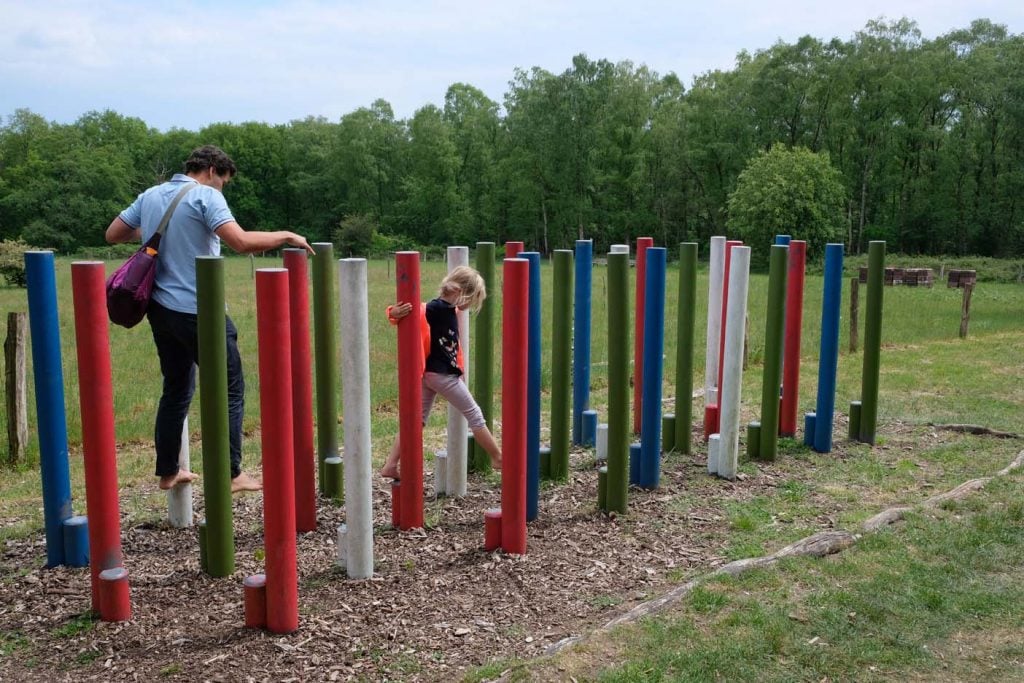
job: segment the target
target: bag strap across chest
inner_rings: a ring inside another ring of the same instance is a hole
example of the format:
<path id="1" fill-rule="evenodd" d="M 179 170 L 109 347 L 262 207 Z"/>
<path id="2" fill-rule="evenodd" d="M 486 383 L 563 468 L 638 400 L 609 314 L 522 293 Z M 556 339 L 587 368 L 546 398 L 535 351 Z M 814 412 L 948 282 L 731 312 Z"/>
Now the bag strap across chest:
<path id="1" fill-rule="evenodd" d="M 193 181 L 186 184 L 177 194 L 172 201 L 162 218 L 155 233 L 150 239 L 145 246 L 154 248 L 158 245 L 161 238 L 166 229 L 173 214 L 178 205 L 185 196 L 200 183 Z"/>

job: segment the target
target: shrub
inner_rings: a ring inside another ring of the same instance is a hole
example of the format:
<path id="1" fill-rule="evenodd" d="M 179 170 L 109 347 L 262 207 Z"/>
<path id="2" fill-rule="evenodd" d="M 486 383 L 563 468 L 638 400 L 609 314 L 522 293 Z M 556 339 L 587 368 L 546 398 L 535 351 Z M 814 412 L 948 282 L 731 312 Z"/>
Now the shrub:
<path id="1" fill-rule="evenodd" d="M 9 286 L 25 287 L 27 284 L 25 270 L 24 253 L 32 248 L 22 240 L 0 241 L 0 273 L 4 278 Z"/>
<path id="2" fill-rule="evenodd" d="M 368 257 L 373 249 L 377 231 L 376 221 L 370 216 L 365 214 L 353 214 L 345 217 L 341 220 L 339 226 L 334 235 L 334 242 L 336 246 L 336 253 L 342 257 Z"/>
<path id="3" fill-rule="evenodd" d="M 769 250 L 776 234 L 787 234 L 807 242 L 807 257 L 811 259 L 823 253 L 825 244 L 841 240 L 845 224 L 844 208 L 846 200 L 841 174 L 831 164 L 827 155 L 814 153 L 804 148 L 789 149 L 774 147 L 770 152 L 763 152 L 751 160 L 738 178 L 737 185 L 728 200 L 728 224 L 730 231 L 751 247 L 752 265 L 762 266 L 766 264 Z"/>

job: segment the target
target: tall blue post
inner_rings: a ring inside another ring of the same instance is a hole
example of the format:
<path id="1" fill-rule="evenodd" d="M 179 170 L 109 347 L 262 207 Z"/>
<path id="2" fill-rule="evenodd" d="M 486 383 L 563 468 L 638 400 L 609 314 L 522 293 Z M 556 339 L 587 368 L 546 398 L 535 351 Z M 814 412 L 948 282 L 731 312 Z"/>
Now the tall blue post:
<path id="1" fill-rule="evenodd" d="M 818 392 L 814 425 L 813 450 L 822 453 L 831 452 L 839 344 L 841 297 L 843 262 L 843 244 L 827 244 L 825 253 L 824 285 L 818 383 Z"/>
<path id="2" fill-rule="evenodd" d="M 643 386 L 641 422 L 641 459 L 640 486 L 648 489 L 657 488 L 660 478 L 661 426 L 662 418 L 662 397 L 666 263 L 667 249 L 659 247 L 648 247 L 646 257 L 645 302 L 643 365 Z"/>
<path id="3" fill-rule="evenodd" d="M 63 522 L 73 515 L 69 473 L 67 433 L 55 273 L 54 253 L 50 251 L 30 251 L 25 253 L 26 276 L 36 404 L 40 450 L 40 465 L 47 552 L 47 566 L 52 567 L 65 564 Z"/>
<path id="4" fill-rule="evenodd" d="M 775 245 L 788 246 L 791 241 L 791 235 L 784 235 L 780 234 L 775 236 L 774 243 Z"/>
<path id="5" fill-rule="evenodd" d="M 573 444 L 582 445 L 582 414 L 589 406 L 591 326 L 592 254 L 592 240 L 577 240 L 575 244 L 574 338 L 573 357 L 573 414 L 572 437 Z"/>
<path id="6" fill-rule="evenodd" d="M 525 258 L 529 263 L 528 355 L 527 362 L 527 409 L 526 432 L 526 467 L 527 489 L 526 515 L 527 521 L 532 521 L 538 517 L 538 509 L 540 470 L 539 463 L 541 404 L 541 281 L 539 252 L 521 252 L 518 258 Z"/>

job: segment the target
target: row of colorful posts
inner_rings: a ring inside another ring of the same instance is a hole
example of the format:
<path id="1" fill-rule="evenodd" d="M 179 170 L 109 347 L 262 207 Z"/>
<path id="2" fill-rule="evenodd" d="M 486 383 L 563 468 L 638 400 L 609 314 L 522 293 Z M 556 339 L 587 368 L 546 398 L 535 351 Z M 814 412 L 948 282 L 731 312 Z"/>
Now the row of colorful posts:
<path id="1" fill-rule="evenodd" d="M 539 479 L 568 477 L 570 442 L 598 449 L 598 506 L 607 512 L 626 513 L 629 484 L 656 489 L 660 478 L 660 453 L 691 450 L 697 243 L 679 244 L 675 414 L 662 415 L 662 398 L 667 250 L 639 237 L 636 250 L 632 423 L 630 413 L 629 245 L 613 245 L 607 259 L 608 421 L 601 424 L 589 404 L 593 242 L 579 239 L 574 249 L 553 252 L 551 439 L 549 448 L 540 447 L 541 254 L 523 251 L 522 242 L 508 242 L 503 266 L 502 373 L 503 458 L 501 507 L 484 513 L 484 548 L 526 553 L 527 522 L 538 517 Z M 337 273 L 342 302 L 335 300 L 333 246 L 318 242 L 312 268 L 314 333 L 311 345 L 307 258 L 301 250 L 284 250 L 284 267 L 260 269 L 255 273 L 261 395 L 266 573 L 245 579 L 245 624 L 285 634 L 298 627 L 295 532 L 316 529 L 316 479 L 322 496 L 346 504 L 346 523 L 338 527 L 337 559 L 351 578 L 368 578 L 373 570 L 367 278 L 365 259 L 339 259 Z M 29 252 L 25 254 L 38 417 L 48 565 L 91 566 L 93 608 L 105 621 L 130 618 L 128 579 L 121 552 L 108 324 L 103 303 L 104 263 L 75 262 L 72 268 L 88 517 L 72 514 L 53 253 Z M 199 525 L 201 566 L 211 576 L 227 576 L 235 571 L 228 449 L 223 260 L 219 257 L 197 258 L 200 393 L 206 518 Z M 738 460 L 740 390 L 751 249 L 738 242 L 711 238 L 703 420 L 710 473 L 734 479 Z M 775 459 L 778 436 L 795 436 L 806 244 L 779 235 L 770 256 L 761 419 L 748 425 L 747 448 L 751 458 Z M 392 524 L 403 531 L 423 526 L 423 472 L 419 377 L 423 366 L 419 316 L 411 316 L 397 327 L 402 481 L 394 482 Z M 834 243 L 826 246 L 817 409 L 805 415 L 805 443 L 822 453 L 831 451 L 837 365 L 843 247 Z M 876 429 L 885 243 L 870 243 L 862 397 L 850 406 L 850 437 L 873 445 Z M 493 426 L 493 300 L 477 316 L 472 345 L 466 313 L 458 314 L 467 375 L 489 426 Z M 488 457 L 468 436 L 464 418 L 450 407 L 447 449 L 437 454 L 434 486 L 439 495 L 464 496 L 467 470 L 488 468 Z M 396 301 L 421 300 L 418 252 L 396 254 Z M 192 526 L 190 486 L 169 492 L 169 519 L 178 527 Z M 340 328 L 345 424 L 344 457 L 339 456 L 337 425 L 337 348 L 333 330 Z M 495 243 L 477 243 L 475 265 L 495 293 Z M 448 269 L 469 263 L 468 247 L 448 247 Z M 314 445 L 312 378 L 317 385 L 317 439 Z M 187 423 L 182 438 L 181 463 L 188 465 Z"/>

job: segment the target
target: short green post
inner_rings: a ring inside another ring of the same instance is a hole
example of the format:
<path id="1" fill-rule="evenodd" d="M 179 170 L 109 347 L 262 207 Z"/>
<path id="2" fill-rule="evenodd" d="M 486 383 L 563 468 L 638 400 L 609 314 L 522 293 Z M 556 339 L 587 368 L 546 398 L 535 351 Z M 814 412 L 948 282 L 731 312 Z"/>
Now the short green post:
<path id="1" fill-rule="evenodd" d="M 749 459 L 755 460 L 760 457 L 761 431 L 761 423 L 755 421 L 748 424 L 747 433 L 747 455 Z"/>
<path id="2" fill-rule="evenodd" d="M 859 441 L 875 445 L 877 421 L 880 372 L 880 361 L 885 259 L 886 245 L 885 241 L 871 241 L 869 245 L 868 258 L 868 274 L 865 318 L 863 365 L 861 399 L 862 403 L 859 430 Z"/>
<path id="3" fill-rule="evenodd" d="M 323 460 L 324 484 L 324 495 L 340 505 L 344 502 L 341 497 L 341 493 L 344 489 L 343 472 L 343 461 L 342 457 L 335 455 L 327 458 Z"/>
<path id="4" fill-rule="evenodd" d="M 676 416 L 673 414 L 663 414 L 662 419 L 662 442 L 661 444 L 663 453 L 672 453 L 675 449 L 675 432 Z"/>
<path id="5" fill-rule="evenodd" d="M 573 318 L 572 307 L 573 283 L 573 251 L 557 249 L 554 253 L 551 376 L 551 420 L 550 424 L 551 454 L 551 479 L 563 482 L 568 477 L 571 428 L 570 418 L 571 380 L 572 359 L 571 355 Z"/>
<path id="6" fill-rule="evenodd" d="M 338 356 L 335 332 L 337 328 L 337 309 L 335 292 L 336 268 L 332 243 L 313 243 L 315 253 L 312 264 L 315 375 L 319 488 L 321 494 L 339 503 L 343 502 L 343 483 L 339 477 L 329 483 L 338 489 L 327 489 L 328 479 L 325 473 L 325 459 L 339 456 L 338 417 L 337 399 L 338 391 Z"/>
<path id="7" fill-rule="evenodd" d="M 206 521 L 206 552 L 208 573 L 215 577 L 228 576 L 234 572 L 235 558 L 233 531 L 228 411 L 226 326 L 223 257 L 196 257 L 197 296 L 197 326 L 199 357 L 200 407 L 202 438 L 203 481 Z"/>
<path id="8" fill-rule="evenodd" d="M 787 285 L 787 269 L 788 245 L 772 245 L 770 249 L 768 297 L 767 302 L 761 412 L 761 426 L 759 459 L 774 461 L 777 453 L 779 414 L 779 399 L 781 386 L 782 352 L 784 342 L 785 300 Z"/>
<path id="9" fill-rule="evenodd" d="M 629 286 L 629 253 L 610 253 L 608 257 L 607 276 L 608 344 L 608 414 L 607 497 L 605 509 L 609 512 L 626 513 L 629 479 L 629 457 L 631 432 L 629 372 L 630 358 L 630 316 L 628 300 Z"/>
<path id="10" fill-rule="evenodd" d="M 601 466 L 598 471 L 598 491 L 597 495 L 598 501 L 598 507 L 600 510 L 607 511 L 607 478 L 608 470 L 607 466 Z"/>
<path id="11" fill-rule="evenodd" d="M 472 375 L 474 397 L 480 407 L 489 429 L 493 429 L 494 326 L 496 301 L 499 294 L 495 277 L 495 242 L 476 242 L 476 269 L 484 280 L 488 295 L 476 317 L 473 340 L 472 357 L 474 363 Z M 491 470 L 490 459 L 483 447 L 474 443 L 472 462 L 472 471 L 487 473 Z"/>
<path id="12" fill-rule="evenodd" d="M 675 450 L 687 455 L 691 453 L 691 440 L 694 340 L 696 300 L 697 243 L 680 243 L 677 331 L 675 425 L 673 440 Z M 663 431 L 663 439 L 667 437 Z"/>
<path id="13" fill-rule="evenodd" d="M 200 568 L 202 572 L 209 574 L 209 567 L 207 551 L 207 530 L 206 519 L 200 521 L 197 527 L 200 556 Z"/>
<path id="14" fill-rule="evenodd" d="M 862 402 L 854 400 L 850 402 L 849 414 L 848 439 L 855 441 L 859 440 L 860 430 L 862 419 Z"/>
<path id="15" fill-rule="evenodd" d="M 467 438 L 467 472 L 475 472 L 475 463 L 476 459 L 475 454 L 475 437 L 470 434 Z"/>
<path id="16" fill-rule="evenodd" d="M 540 478 L 543 480 L 550 480 L 551 476 L 551 449 L 548 447 L 541 447 L 539 451 L 539 466 Z"/>

